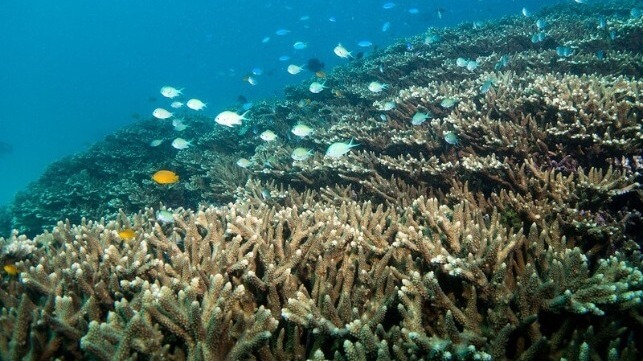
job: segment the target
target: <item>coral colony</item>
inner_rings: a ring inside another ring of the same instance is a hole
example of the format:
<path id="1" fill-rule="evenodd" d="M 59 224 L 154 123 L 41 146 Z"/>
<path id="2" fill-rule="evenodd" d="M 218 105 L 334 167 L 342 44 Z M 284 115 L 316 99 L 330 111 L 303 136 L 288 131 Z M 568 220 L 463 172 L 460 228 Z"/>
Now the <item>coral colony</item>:
<path id="1" fill-rule="evenodd" d="M 149 119 L 119 131 L 86 152 L 53 164 L 38 182 L 17 197 L 10 210 L 13 231 L 0 241 L 2 263 L 0 355 L 3 360 L 481 360 L 641 360 L 643 350 L 642 193 L 641 186 L 643 18 L 631 15 L 635 1 L 575 5 L 571 2 L 536 14 L 450 29 L 433 29 L 335 69 L 322 80 L 311 79 L 287 90 L 285 100 L 255 103 L 250 110 L 230 108 L 224 126 L 196 111 L 182 119 L 181 137 L 191 145 L 180 149 L 169 144 L 178 136 L 169 119 Z M 277 136 L 268 142 L 258 136 L 266 131 Z M 313 81 L 324 86 L 315 93 L 308 88 Z M 369 90 L 373 81 L 384 86 Z"/>

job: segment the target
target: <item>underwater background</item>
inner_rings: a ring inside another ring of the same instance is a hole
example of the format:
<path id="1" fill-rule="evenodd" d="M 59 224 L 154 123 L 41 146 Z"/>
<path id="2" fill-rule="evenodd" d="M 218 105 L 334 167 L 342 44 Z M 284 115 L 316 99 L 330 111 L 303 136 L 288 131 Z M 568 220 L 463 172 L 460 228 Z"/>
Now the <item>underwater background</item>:
<path id="1" fill-rule="evenodd" d="M 35 0 L 6 2 L 0 16 L 0 48 L 2 52 L 2 70 L 0 74 L 0 173 L 0 205 L 5 205 L 30 182 L 38 178 L 49 163 L 64 156 L 85 150 L 96 141 L 121 127 L 150 117 L 152 110 L 164 102 L 158 91 L 162 85 L 171 84 L 208 103 L 207 115 L 215 116 L 220 108 L 233 104 L 241 94 L 251 101 L 283 96 L 284 85 L 300 83 L 309 74 L 293 77 L 285 71 L 288 63 L 305 64 L 309 58 L 317 58 L 324 62 L 327 70 L 346 61 L 335 56 L 331 50 L 340 42 L 353 50 L 368 53 L 372 48 L 359 48 L 357 43 L 365 39 L 380 47 L 387 46 L 400 37 L 420 33 L 430 26 L 452 26 L 465 21 L 483 21 L 520 13 L 523 6 L 534 12 L 543 6 L 565 1 L 515 1 L 479 0 L 394 1 L 395 7 L 384 9 L 385 1 L 272 1 L 250 0 L 212 2 L 199 0 L 184 2 L 161 0 L 91 2 Z M 263 70 L 254 87 L 242 79 L 256 68 Z M 292 45 L 299 40 L 308 43 L 307 49 L 295 50 Z M 280 36 L 274 33 L 281 29 L 289 30 L 288 35 Z M 283 55 L 291 57 L 287 62 L 278 60 Z M 382 32 L 382 26 L 388 22 L 391 28 Z"/>
<path id="2" fill-rule="evenodd" d="M 5 206 L 0 207 L 0 360 L 335 360 L 339 361 L 396 360 L 641 360 L 643 352 L 643 90 L 643 2 L 639 0 L 603 1 L 571 0 L 544 3 L 510 1 L 378 2 L 373 5 L 318 2 L 228 2 L 216 7 L 203 3 L 11 4 L 0 15 L 3 66 L 0 160 Z"/>

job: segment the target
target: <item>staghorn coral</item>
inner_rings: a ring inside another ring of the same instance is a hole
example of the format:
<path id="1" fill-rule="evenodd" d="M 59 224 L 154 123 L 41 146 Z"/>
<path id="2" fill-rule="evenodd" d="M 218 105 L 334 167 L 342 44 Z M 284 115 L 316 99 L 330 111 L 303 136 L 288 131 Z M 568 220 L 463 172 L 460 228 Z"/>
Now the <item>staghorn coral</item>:
<path id="1" fill-rule="evenodd" d="M 147 147 L 148 140 L 172 136 L 159 122 L 142 122 L 119 132 L 85 153 L 53 165 L 28 193 L 21 194 L 10 208 L 17 230 L 2 240 L 2 262 L 15 266 L 19 275 L 4 273 L 0 295 L 0 357 L 8 359 L 301 360 L 424 360 L 455 359 L 534 360 L 639 359 L 641 355 L 643 276 L 640 250 L 643 200 L 641 185 L 641 20 L 622 17 L 630 1 L 583 7 L 610 16 L 619 36 L 613 41 L 603 32 L 579 31 L 588 27 L 586 18 L 574 15 L 566 5 L 541 14 L 553 26 L 542 44 L 529 42 L 535 28 L 531 20 L 512 18 L 482 25 L 498 32 L 466 28 L 429 30 L 441 40 L 410 39 L 415 51 L 407 52 L 403 42 L 332 72 L 326 83 L 333 91 L 312 95 L 305 86 L 288 88 L 285 101 L 257 104 L 249 114 L 252 119 L 239 129 L 212 128 L 211 121 L 196 117 L 185 120 L 194 146 L 184 151 Z M 156 186 L 148 177 L 160 167 L 177 170 L 182 182 L 168 187 Z M 351 139 L 360 145 L 336 160 L 322 155 L 329 143 Z M 285 135 L 299 121 L 316 129 L 311 137 L 296 140 Z M 277 142 L 261 143 L 251 129 L 272 129 L 281 136 Z M 290 152 L 301 145 L 313 149 L 314 155 L 304 161 L 292 161 Z M 457 57 L 476 58 L 480 65 L 474 72 L 456 66 Z M 389 84 L 387 91 L 373 95 L 365 86 L 375 80 Z M 555 47 L 563 44 L 576 48 L 571 58 L 558 58 Z M 431 113 L 431 118 L 416 127 L 409 120 L 418 111 Z M 172 220 L 157 221 L 154 213 L 159 208 L 172 213 Z M 240 156 L 253 161 L 245 170 L 234 165 Z M 606 59 L 597 59 L 592 52 L 608 48 Z M 121 239 L 119 231 L 132 229 L 133 239 Z M 455 134 L 457 142 L 446 142 L 445 134 Z M 506 41 L 492 49 L 500 33 Z M 384 111 L 386 102 L 395 102 L 395 107 Z"/>
<path id="2" fill-rule="evenodd" d="M 4 344 L 21 358 L 28 352 L 46 352 L 52 355 L 92 355 L 100 359 L 122 359 L 138 353 L 149 358 L 224 359 L 273 359 L 289 350 L 305 358 L 321 352 L 328 357 L 369 359 L 381 354 L 397 359 L 453 354 L 459 357 L 512 358 L 520 355 L 569 352 L 562 340 L 572 338 L 572 329 L 548 325 L 556 315 L 583 316 L 587 327 L 597 328 L 609 321 L 616 330 L 637 319 L 643 290 L 640 255 L 618 253 L 599 261 L 598 268 L 589 267 L 589 258 L 569 245 L 555 221 L 543 229 L 533 224 L 528 232 L 507 228 L 496 210 L 488 219 L 482 209 L 465 200 L 452 207 L 422 197 L 406 207 L 391 210 L 368 202 L 351 201 L 332 204 L 321 200 L 322 194 L 290 194 L 288 201 L 302 207 L 236 204 L 197 211 L 175 211 L 175 225 L 165 228 L 154 221 L 151 209 L 128 219 L 123 213 L 117 221 L 70 226 L 60 223 L 52 233 L 49 248 L 40 248 L 22 261 L 21 281 L 9 281 L 25 295 L 20 301 L 16 295 L 2 321 L 15 331 L 5 335 Z M 136 239 L 125 242 L 116 237 L 116 230 L 125 224 L 136 230 Z M 634 340 L 637 328 L 614 333 L 610 342 Z M 614 351 L 590 342 L 588 347 L 601 356 Z M 22 340 L 23 348 L 12 347 L 8 340 Z M 36 340 L 50 340 L 46 347 L 35 347 Z M 635 350 L 641 345 L 629 342 L 628 348 Z M 283 341 L 298 342 L 283 349 Z M 40 310 L 25 314 L 24 308 Z M 548 341 L 556 335 L 558 344 Z"/>

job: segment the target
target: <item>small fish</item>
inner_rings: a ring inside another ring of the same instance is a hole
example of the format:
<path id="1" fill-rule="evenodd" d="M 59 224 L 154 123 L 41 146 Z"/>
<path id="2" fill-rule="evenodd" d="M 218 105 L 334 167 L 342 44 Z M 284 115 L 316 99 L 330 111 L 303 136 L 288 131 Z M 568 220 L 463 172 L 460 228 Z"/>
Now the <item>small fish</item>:
<path id="1" fill-rule="evenodd" d="M 444 137 L 445 142 L 451 145 L 459 145 L 460 142 L 458 136 L 453 132 L 450 131 L 445 133 L 443 139 Z"/>
<path id="2" fill-rule="evenodd" d="M 152 140 L 149 144 L 151 147 L 156 147 L 163 143 L 163 140 L 161 139 L 156 139 Z"/>
<path id="3" fill-rule="evenodd" d="M 547 21 L 542 19 L 538 19 L 536 22 L 536 25 L 539 30 L 543 30 L 549 26 L 548 22 Z"/>
<path id="4" fill-rule="evenodd" d="M 467 70 L 472 71 L 474 71 L 478 66 L 478 62 L 474 60 L 470 60 L 472 61 L 468 61 L 466 66 Z"/>
<path id="5" fill-rule="evenodd" d="M 173 148 L 180 150 L 186 149 L 190 147 L 192 143 L 182 138 L 175 138 L 172 142 L 171 144 Z"/>
<path id="6" fill-rule="evenodd" d="M 326 151 L 325 156 L 331 158 L 337 158 L 341 157 L 350 151 L 350 149 L 359 145 L 354 143 L 352 139 L 349 143 L 341 142 L 337 142 L 330 145 Z"/>
<path id="7" fill-rule="evenodd" d="M 313 133 L 313 129 L 306 125 L 302 123 L 298 123 L 298 124 L 294 126 L 291 130 L 292 133 L 297 136 L 302 138 L 310 135 Z"/>
<path id="8" fill-rule="evenodd" d="M 187 101 L 186 106 L 191 109 L 194 110 L 198 111 L 203 109 L 204 108 L 208 106 L 200 100 L 194 98 Z"/>
<path id="9" fill-rule="evenodd" d="M 390 29 L 391 23 L 389 22 L 385 22 L 382 26 L 381 30 L 382 32 L 386 32 Z"/>
<path id="10" fill-rule="evenodd" d="M 386 84 L 380 83 L 376 81 L 372 81 L 368 86 L 369 91 L 376 93 L 382 92 L 384 90 L 388 88 L 388 85 Z"/>
<path id="11" fill-rule="evenodd" d="M 265 141 L 269 142 L 274 141 L 277 139 L 277 135 L 272 131 L 270 130 L 266 130 L 260 134 L 260 138 Z"/>
<path id="12" fill-rule="evenodd" d="M 177 118 L 173 119 L 172 124 L 175 130 L 180 132 L 186 129 L 187 129 L 188 126 L 184 124 L 182 119 L 175 119 Z"/>
<path id="13" fill-rule="evenodd" d="M 279 36 L 284 36 L 290 33 L 290 30 L 281 28 L 283 29 L 278 29 L 276 32 L 275 30 L 275 34 Z"/>
<path id="14" fill-rule="evenodd" d="M 480 92 L 483 94 L 487 93 L 493 86 L 494 85 L 494 81 L 492 79 L 488 79 L 482 84 L 480 88 Z"/>
<path id="15" fill-rule="evenodd" d="M 570 57 L 574 52 L 572 48 L 571 47 L 563 46 L 558 46 L 556 49 L 556 54 L 561 57 Z"/>
<path id="16" fill-rule="evenodd" d="M 250 111 L 247 111 L 240 115 L 235 112 L 231 111 L 225 111 L 218 114 L 215 118 L 215 122 L 218 124 L 223 125 L 228 127 L 232 127 L 236 125 L 242 125 L 242 120 L 249 120 L 244 116 Z"/>
<path id="17" fill-rule="evenodd" d="M 440 104 L 443 108 L 450 108 L 454 106 L 457 102 L 458 101 L 454 98 L 446 98 L 442 100 Z"/>
<path id="18" fill-rule="evenodd" d="M 262 39 L 262 43 L 264 43 L 264 44 L 269 42 L 271 38 L 269 37 L 265 37 Z"/>
<path id="19" fill-rule="evenodd" d="M 430 45 L 439 42 L 441 38 L 440 37 L 439 35 L 435 34 L 430 34 L 425 37 L 424 42 L 425 45 Z"/>
<path id="20" fill-rule="evenodd" d="M 351 53 L 340 43 L 334 48 L 334 52 L 338 57 L 343 58 L 351 58 L 353 57 Z"/>
<path id="21" fill-rule="evenodd" d="M 182 95 L 182 90 L 183 92 L 184 88 L 178 89 L 175 88 L 170 86 L 163 86 L 160 91 L 161 94 L 166 97 L 171 99 L 176 97 L 180 95 Z"/>
<path id="22" fill-rule="evenodd" d="M 414 15 L 419 14 L 419 9 L 414 7 L 407 9 L 407 11 L 408 13 Z"/>
<path id="23" fill-rule="evenodd" d="M 521 11 L 522 15 L 526 17 L 527 17 L 531 16 L 531 12 L 525 7 L 523 7 Z"/>
<path id="24" fill-rule="evenodd" d="M 538 43 L 544 41 L 546 37 L 546 33 L 542 31 L 533 35 L 531 39 L 531 42 L 535 44 L 536 43 Z"/>
<path id="25" fill-rule="evenodd" d="M 179 101 L 175 101 L 171 103 L 170 106 L 175 109 L 181 108 L 181 107 L 185 104 Z"/>
<path id="26" fill-rule="evenodd" d="M 615 29 L 611 29 L 609 33 L 610 40 L 614 41 L 617 37 L 617 33 Z"/>
<path id="27" fill-rule="evenodd" d="M 503 55 L 495 65 L 494 68 L 496 70 L 500 70 L 505 67 L 509 64 L 510 59 L 509 55 Z"/>
<path id="28" fill-rule="evenodd" d="M 246 102 L 241 105 L 241 109 L 242 111 L 246 111 L 250 109 L 251 109 L 254 104 L 251 102 Z"/>
<path id="29" fill-rule="evenodd" d="M 251 75 L 248 75 L 243 78 L 243 81 L 247 82 L 251 85 L 255 86 L 258 83 L 255 77 Z"/>
<path id="30" fill-rule="evenodd" d="M 304 108 L 310 105 L 311 101 L 311 99 L 300 99 L 297 103 L 297 107 L 300 108 Z"/>
<path id="31" fill-rule="evenodd" d="M 287 68 L 287 72 L 292 75 L 294 75 L 298 74 L 303 70 L 303 66 L 299 66 L 294 64 L 290 64 Z"/>
<path id="32" fill-rule="evenodd" d="M 456 59 L 456 65 L 459 67 L 466 67 L 468 63 L 468 60 L 464 58 L 460 57 Z"/>
<path id="33" fill-rule="evenodd" d="M 19 274 L 19 271 L 17 267 L 13 264 L 7 264 L 3 266 L 3 270 L 10 276 L 15 276 Z"/>
<path id="34" fill-rule="evenodd" d="M 284 62 L 290 60 L 290 56 L 286 55 L 283 55 L 279 57 L 278 60 Z"/>
<path id="35" fill-rule="evenodd" d="M 395 3 L 391 2 L 387 2 L 382 5 L 382 8 L 387 10 L 390 9 L 394 8 L 396 5 Z"/>
<path id="36" fill-rule="evenodd" d="M 304 42 L 300 41 L 298 41 L 293 44 L 293 48 L 296 50 L 302 50 L 306 48 L 307 48 L 308 44 Z"/>
<path id="37" fill-rule="evenodd" d="M 431 117 L 429 113 L 416 112 L 412 118 L 411 120 L 411 124 L 414 125 L 420 125 L 424 123 L 425 121 Z"/>
<path id="38" fill-rule="evenodd" d="M 363 41 L 360 41 L 356 44 L 360 47 L 369 47 L 373 46 L 373 43 L 371 41 L 365 40 L 361 40 Z"/>
<path id="39" fill-rule="evenodd" d="M 120 238 L 125 241 L 129 241 L 135 238 L 136 234 L 131 228 L 127 228 L 120 231 L 118 233 L 119 238 Z"/>
<path id="40" fill-rule="evenodd" d="M 253 162 L 245 158 L 241 158 L 237 160 L 236 165 L 242 168 L 247 168 L 253 164 Z"/>
<path id="41" fill-rule="evenodd" d="M 605 51 L 603 50 L 599 50 L 595 52 L 595 54 L 598 60 L 602 60 L 601 61 L 605 59 Z"/>
<path id="42" fill-rule="evenodd" d="M 254 67 L 251 71 L 252 74 L 258 76 L 259 76 L 263 74 L 263 69 L 259 67 Z"/>
<path id="43" fill-rule="evenodd" d="M 153 180 L 158 184 L 173 184 L 178 182 L 179 181 L 179 177 L 175 172 L 168 170 L 159 170 L 152 176 L 152 180 Z"/>
<path id="44" fill-rule="evenodd" d="M 296 148 L 295 148 L 291 154 L 291 158 L 296 161 L 303 161 L 307 159 L 313 154 L 312 150 L 306 148 L 300 147 Z"/>
<path id="45" fill-rule="evenodd" d="M 172 212 L 165 210 L 159 210 L 156 215 L 157 222 L 158 221 L 162 223 L 173 223 L 174 221 L 174 215 Z"/>
<path id="46" fill-rule="evenodd" d="M 605 17 L 604 16 L 600 16 L 598 19 L 598 28 L 601 29 L 605 29 L 607 26 L 607 22 Z"/>
<path id="47" fill-rule="evenodd" d="M 174 114 L 170 112 L 165 109 L 161 108 L 156 108 L 152 113 L 152 114 L 155 118 L 163 120 L 171 118 L 173 115 Z"/>
<path id="48" fill-rule="evenodd" d="M 393 101 L 386 101 L 380 108 L 380 110 L 388 111 L 393 109 L 396 108 L 396 103 Z"/>
<path id="49" fill-rule="evenodd" d="M 327 88 L 324 84 L 326 83 L 312 82 L 309 87 L 309 91 L 315 94 L 322 92 L 323 90 Z"/>
<path id="50" fill-rule="evenodd" d="M 272 198 L 271 193 L 268 189 L 264 188 L 263 187 L 261 191 L 261 195 L 263 199 L 264 200 L 268 200 Z"/>

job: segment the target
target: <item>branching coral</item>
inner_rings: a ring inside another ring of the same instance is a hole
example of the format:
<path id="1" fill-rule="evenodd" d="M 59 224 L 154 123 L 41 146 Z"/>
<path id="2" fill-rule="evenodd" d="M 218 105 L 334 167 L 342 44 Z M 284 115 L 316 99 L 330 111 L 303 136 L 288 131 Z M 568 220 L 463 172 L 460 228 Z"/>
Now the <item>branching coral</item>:
<path id="1" fill-rule="evenodd" d="M 298 341 L 288 348 L 309 356 L 319 354 L 368 359 L 384 354 L 400 360 L 424 355 L 497 358 L 543 354 L 546 347 L 566 352 L 564 346 L 547 341 L 553 336 L 569 340 L 571 331 L 547 324 L 557 315 L 583 315 L 588 326 L 599 327 L 606 318 L 617 327 L 638 318 L 643 284 L 640 260 L 619 253 L 600 261 L 597 268 L 590 267 L 589 258 L 567 244 L 556 221 L 543 228 L 533 225 L 528 232 L 506 227 L 498 210 L 487 216 L 480 207 L 465 200 L 450 208 L 434 198 L 421 197 L 407 206 L 391 210 L 365 202 L 344 202 L 334 205 L 320 200 L 321 194 L 291 195 L 288 202 L 303 205 L 293 207 L 237 204 L 195 212 L 177 211 L 174 226 L 166 228 L 150 220 L 151 212 L 105 224 L 90 223 L 72 228 L 62 223 L 56 228 L 50 249 L 39 248 L 25 262 L 20 287 L 27 291 L 21 302 L 17 300 L 3 320 L 14 327 L 10 339 L 45 339 L 56 340 L 47 352 L 89 354 L 104 360 L 110 355 L 144 354 L 155 359 L 172 355 L 189 359 L 242 359 L 251 354 L 260 358 L 277 356 L 284 338 Z M 114 235 L 119 222 L 134 227 L 138 239 L 125 242 Z M 635 330 L 615 335 L 624 342 Z M 40 308 L 39 314 L 20 310 Z M 601 345 L 587 343 L 601 353 Z"/>
<path id="2" fill-rule="evenodd" d="M 605 60 L 590 55 L 609 38 L 575 32 L 587 25 L 564 6 L 541 14 L 553 25 L 542 45 L 529 42 L 535 26 L 529 20 L 512 18 L 493 24 L 506 35 L 506 42 L 494 52 L 488 45 L 496 42 L 497 33 L 458 29 L 431 29 L 431 35 L 411 39 L 413 53 L 402 42 L 332 72 L 325 83 L 333 90 L 312 96 L 306 86 L 289 88 L 285 102 L 256 104 L 240 129 L 215 128 L 203 118 L 186 119 L 194 145 L 185 151 L 149 147 L 142 140 L 169 136 L 159 123 L 143 122 L 120 132 L 83 154 L 52 166 L 30 192 L 19 196 L 11 211 L 19 230 L 0 240 L 4 270 L 0 295 L 0 355 L 1 359 L 311 360 L 534 360 L 641 359 L 643 280 L 639 229 L 643 226 L 641 180 L 641 111 L 640 50 L 622 42 L 641 38 L 641 19 L 613 19 L 624 39 L 615 40 Z M 168 186 L 156 185 L 149 177 L 160 168 L 169 168 L 181 175 L 179 183 Z M 330 143 L 351 141 L 358 145 L 340 158 L 323 156 Z M 277 142 L 260 142 L 251 129 L 270 129 L 280 134 Z M 302 140 L 290 136 L 290 129 L 301 121 L 315 130 Z M 556 56 L 555 47 L 563 43 L 576 49 L 572 58 Z M 297 147 L 306 147 L 313 153 L 307 159 L 293 160 L 290 153 Z M 457 57 L 477 59 L 478 69 L 459 68 Z M 367 89 L 372 80 L 390 85 L 378 94 Z M 594 5 L 604 12 L 622 11 L 622 4 Z M 411 120 L 418 111 L 427 119 L 415 125 Z M 251 160 L 242 168 L 235 165 L 240 156 Z M 137 165 L 133 171 L 123 172 L 122 164 Z M 42 225 L 54 227 L 37 236 Z"/>

